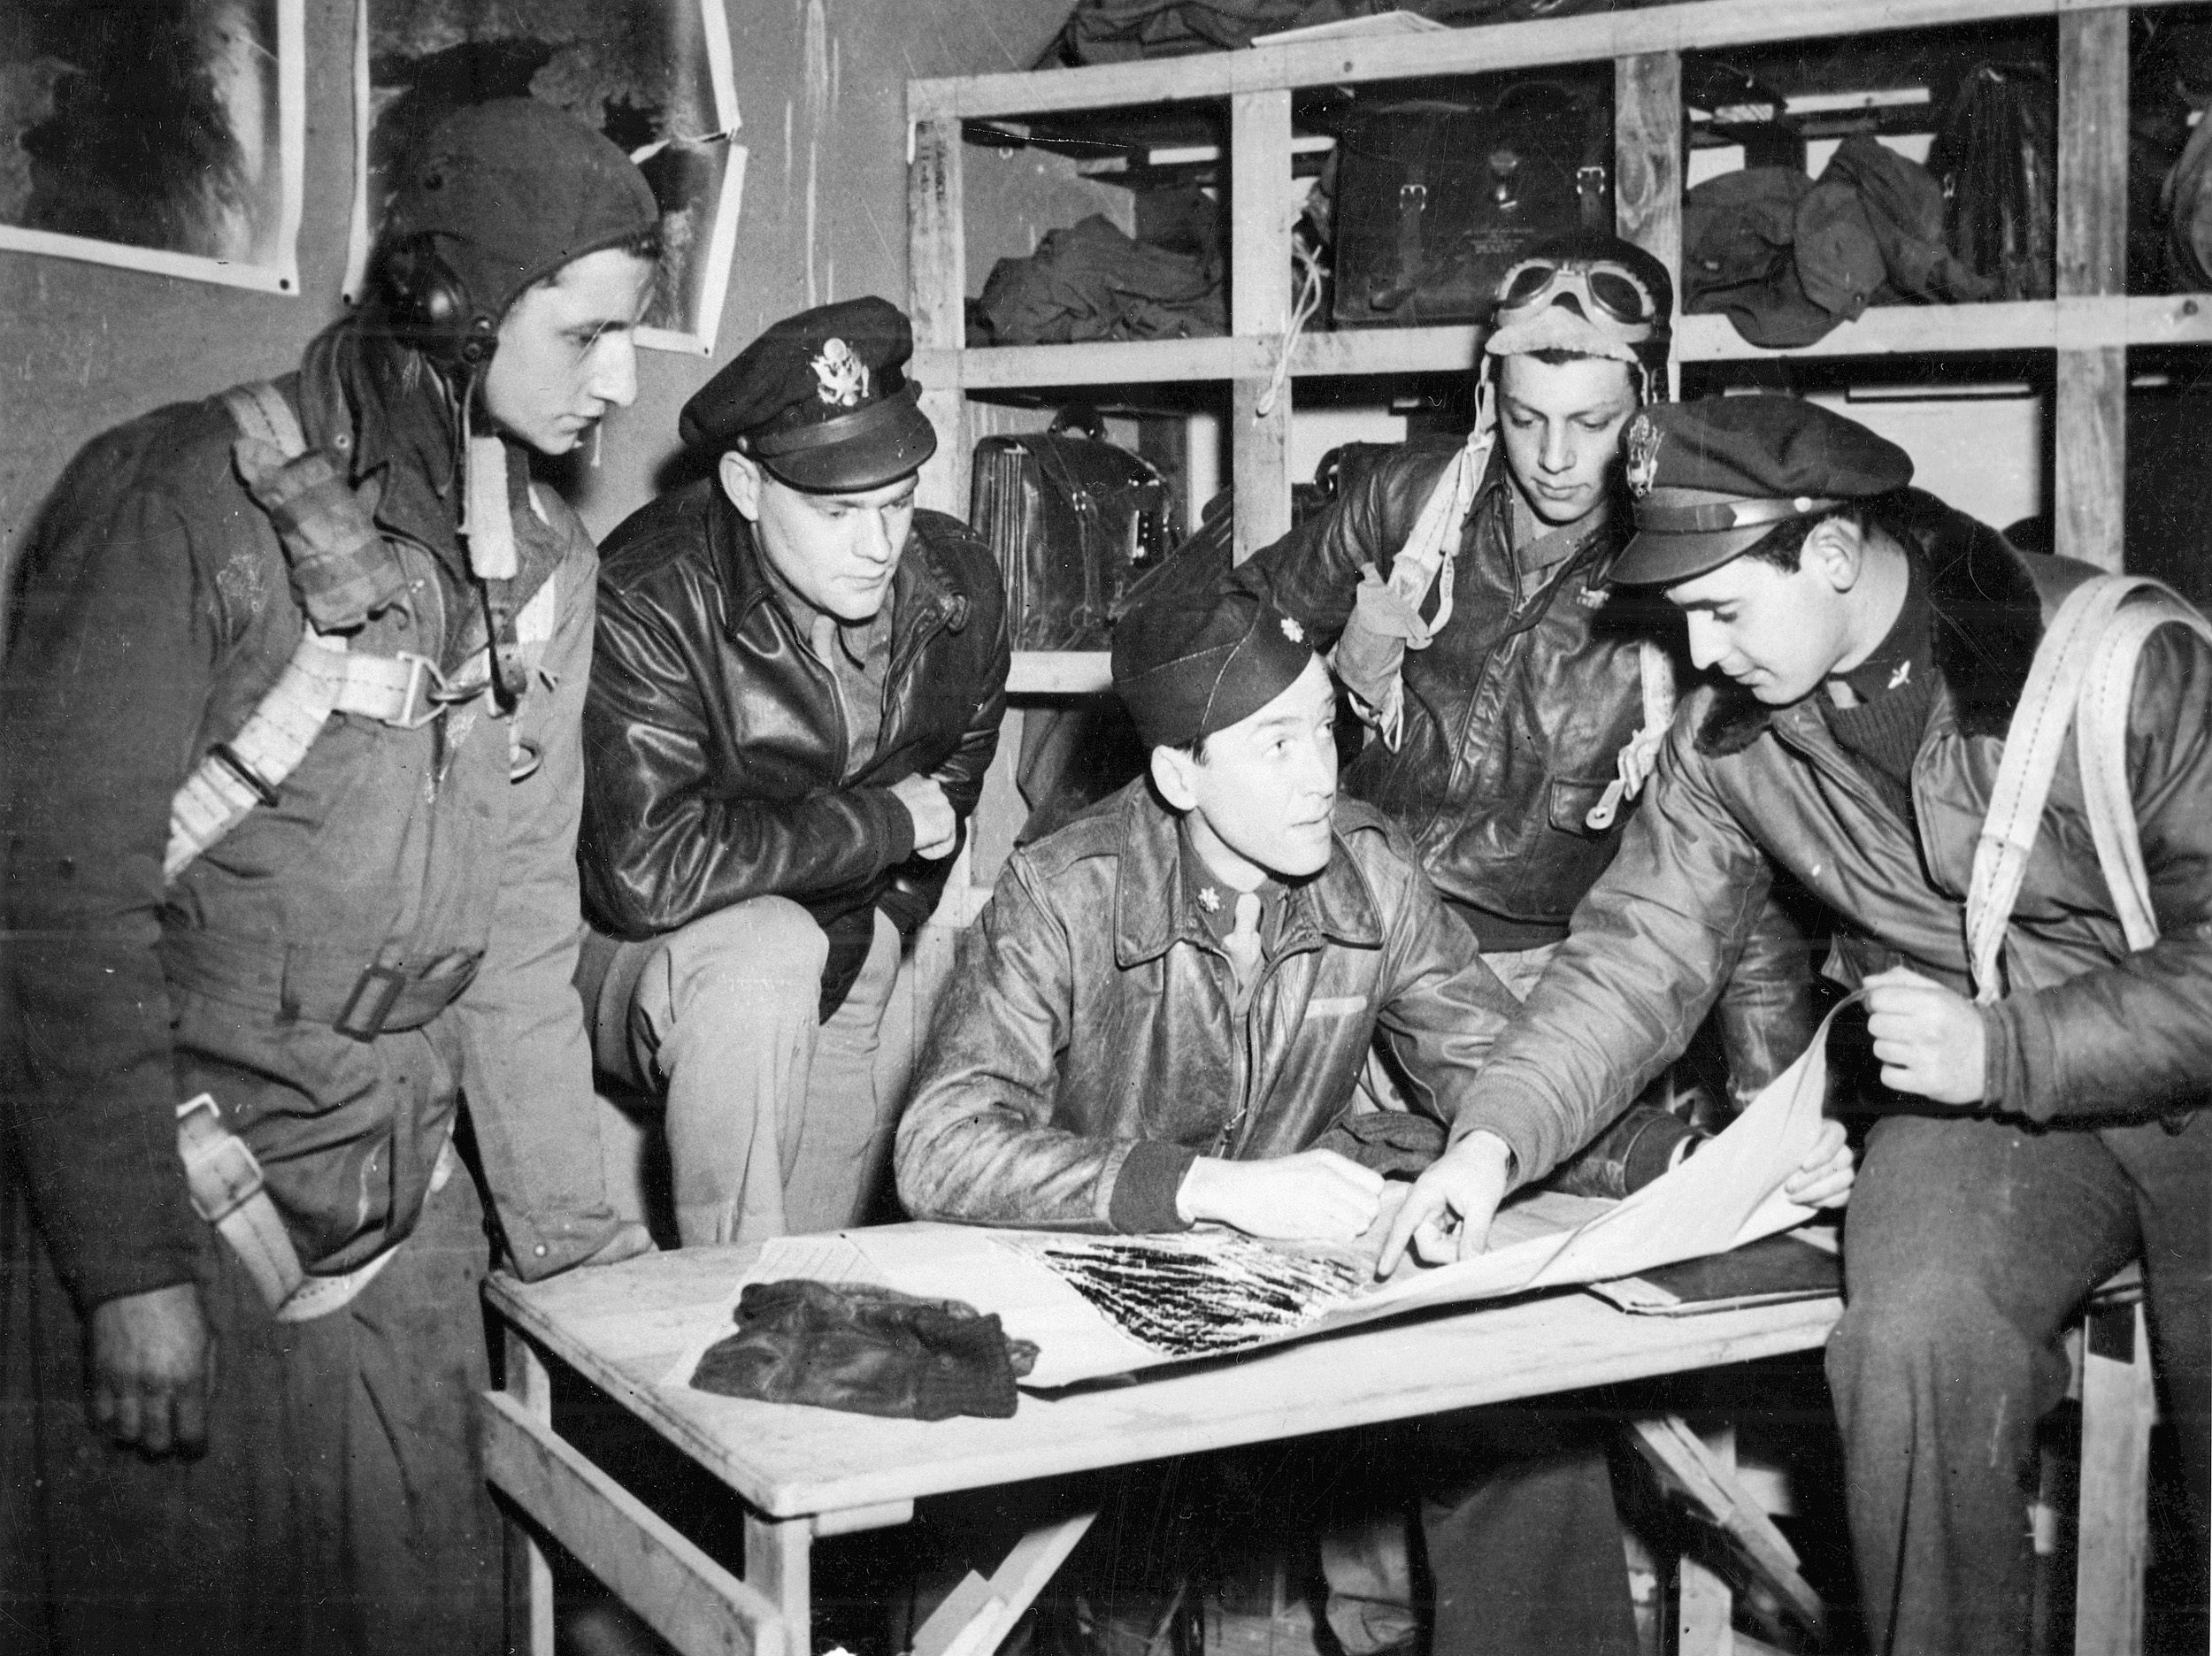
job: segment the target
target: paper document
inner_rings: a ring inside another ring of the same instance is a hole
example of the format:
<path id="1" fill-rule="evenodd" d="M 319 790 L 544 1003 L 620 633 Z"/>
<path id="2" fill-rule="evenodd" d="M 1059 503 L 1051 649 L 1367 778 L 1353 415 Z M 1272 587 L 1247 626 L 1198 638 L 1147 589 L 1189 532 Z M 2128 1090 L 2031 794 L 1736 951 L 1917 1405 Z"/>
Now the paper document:
<path id="1" fill-rule="evenodd" d="M 1787 1200 L 1780 1187 L 1810 1152 L 1820 1128 L 1826 1088 L 1825 1040 L 1833 1013 L 1802 1056 L 1750 1104 L 1735 1122 L 1675 1169 L 1624 1200 L 1608 1203 L 1539 1193 L 1501 1209 L 1485 1255 L 1444 1267 L 1402 1269 L 1386 1284 L 1371 1279 L 1380 1226 L 1359 1245 L 1333 1247 L 1262 1243 L 1226 1231 L 1117 1238 L 924 1224 L 845 1236 L 893 1286 L 918 1295 L 960 1300 L 1001 1316 L 1008 1334 L 1036 1342 L 1041 1353 L 1025 1385 L 1045 1389 L 1191 1358 L 1256 1348 L 1421 1308 L 1632 1275 L 1652 1267 L 1721 1252 L 1805 1222 L 1814 1211 Z"/>

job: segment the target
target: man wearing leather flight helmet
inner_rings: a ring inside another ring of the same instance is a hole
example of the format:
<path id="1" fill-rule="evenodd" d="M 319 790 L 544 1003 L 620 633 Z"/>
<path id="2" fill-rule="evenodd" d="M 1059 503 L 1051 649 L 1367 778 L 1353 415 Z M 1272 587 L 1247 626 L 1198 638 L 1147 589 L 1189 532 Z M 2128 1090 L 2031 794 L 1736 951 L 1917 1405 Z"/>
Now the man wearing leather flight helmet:
<path id="1" fill-rule="evenodd" d="M 549 105 L 518 98 L 463 110 L 437 125 L 399 170 L 364 308 L 315 339 L 296 373 L 150 414 L 95 441 L 63 476 L 27 546 L 0 719 L 7 1021 L 16 1181 L 0 1193 L 12 1302 L 0 1369 L 0 1626 L 55 1652 L 492 1651 L 499 1637 L 499 1521 L 484 1486 L 472 1411 L 489 1376 L 478 1292 L 494 1217 L 510 1268 L 532 1279 L 650 1247 L 605 1205 L 588 1049 L 573 991 L 581 705 L 594 617 L 595 549 L 572 510 L 528 472 L 530 454 L 561 454 L 636 393 L 632 338 L 656 280 L 660 216 L 644 178 L 613 143 Z M 453 1143 L 465 1090 L 470 1155 Z"/>
<path id="2" fill-rule="evenodd" d="M 1233 579 L 1269 595 L 1333 650 L 1332 665 L 1370 735 L 1344 773 L 1345 792 L 1390 813 L 1413 839 L 1427 872 L 1509 989 L 1525 998 L 1566 935 L 1574 908 L 1618 850 L 1673 709 L 1681 647 L 1671 626 L 1612 606 L 1605 573 L 1629 534 L 1619 494 L 1621 433 L 1640 404 L 1665 398 L 1672 287 L 1663 264 L 1624 240 L 1585 230 L 1542 243 L 1502 278 L 1478 368 L 1476 427 L 1463 443 L 1428 440 L 1345 455 L 1335 502 L 1237 570 Z M 1499 1454 L 1474 1456 L 1490 1496 L 1432 1502 L 1425 1514 L 1432 1549 L 1484 1515 L 1518 1476 L 1522 1522 L 1543 1522 L 1555 1534 L 1548 1578 L 1471 1587 L 1439 1582 L 1438 1649 L 1513 1648 L 1493 1632 L 1511 1614 L 1527 1648 L 1629 1651 L 1634 1636 L 1601 1438 L 1558 1421 L 1528 1427 L 1517 1476 Z M 1716 1014 L 1732 1095 L 1747 1099 L 1797 1055 L 1811 1031 L 1803 944 L 1782 911 L 1770 906 L 1749 938 Z M 1632 1106 L 1563 1176 L 1568 1188 L 1616 1197 L 1694 1147 L 1695 1131 L 1649 1101 Z M 1543 1614 L 1545 1602 L 1577 1606 L 1574 1616 Z M 1377 1072 L 1370 1090 L 1386 1098 L 1391 1079 Z"/>

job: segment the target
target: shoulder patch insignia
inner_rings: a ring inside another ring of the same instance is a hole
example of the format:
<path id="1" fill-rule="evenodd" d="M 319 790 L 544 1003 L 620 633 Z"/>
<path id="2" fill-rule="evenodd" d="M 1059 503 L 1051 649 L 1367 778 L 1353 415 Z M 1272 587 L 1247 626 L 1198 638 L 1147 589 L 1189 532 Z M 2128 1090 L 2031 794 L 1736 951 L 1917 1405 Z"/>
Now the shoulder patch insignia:
<path id="1" fill-rule="evenodd" d="M 1645 415 L 1638 414 L 1631 424 L 1626 438 L 1626 478 L 1632 494 L 1639 500 L 1647 496 L 1655 483 L 1656 467 L 1663 435 L 1659 428 Z"/>
<path id="2" fill-rule="evenodd" d="M 818 379 L 817 395 L 823 403 L 852 408 L 866 398 L 869 389 L 869 372 L 865 364 L 842 339 L 833 337 L 826 341 L 819 353 L 809 363 Z"/>

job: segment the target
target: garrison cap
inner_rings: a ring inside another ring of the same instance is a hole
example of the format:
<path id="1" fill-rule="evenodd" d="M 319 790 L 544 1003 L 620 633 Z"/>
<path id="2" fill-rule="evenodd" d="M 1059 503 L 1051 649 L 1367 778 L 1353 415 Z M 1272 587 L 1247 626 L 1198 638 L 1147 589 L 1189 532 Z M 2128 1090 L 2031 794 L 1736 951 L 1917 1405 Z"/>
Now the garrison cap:
<path id="1" fill-rule="evenodd" d="M 1241 587 L 1217 588 L 1210 602 L 1161 602 L 1141 605 L 1123 616 L 1113 629 L 1112 681 L 1147 747 L 1182 747 L 1234 724 L 1265 707 L 1295 681 L 1316 656 L 1301 623 Z"/>
<path id="2" fill-rule="evenodd" d="M 680 419 L 680 437 L 687 446 L 743 453 L 787 485 L 818 494 L 874 489 L 917 471 L 937 448 L 933 427 L 917 405 L 919 389 L 902 371 L 913 352 L 911 329 L 905 313 L 880 297 L 869 296 L 817 308 L 781 320 L 762 334 L 685 403 Z"/>
<path id="3" fill-rule="evenodd" d="M 411 151 L 399 171 L 380 234 L 386 243 L 411 236 L 434 236 L 440 256 L 461 280 L 478 314 L 493 326 L 522 291 L 578 258 L 658 231 L 660 213 L 647 180 L 620 148 L 563 110 L 536 98 L 514 96 L 463 108 L 442 119 Z"/>
<path id="4" fill-rule="evenodd" d="M 1620 584 L 1674 585 L 1732 561 L 1783 522 L 1823 515 L 1851 502 L 1890 493 L 1909 482 L 1914 467 L 1906 451 L 1855 422 L 1793 396 L 1760 395 L 1651 406 L 1636 415 L 1626 433 L 1627 474 L 1638 531 L 1612 567 L 1609 579 Z"/>

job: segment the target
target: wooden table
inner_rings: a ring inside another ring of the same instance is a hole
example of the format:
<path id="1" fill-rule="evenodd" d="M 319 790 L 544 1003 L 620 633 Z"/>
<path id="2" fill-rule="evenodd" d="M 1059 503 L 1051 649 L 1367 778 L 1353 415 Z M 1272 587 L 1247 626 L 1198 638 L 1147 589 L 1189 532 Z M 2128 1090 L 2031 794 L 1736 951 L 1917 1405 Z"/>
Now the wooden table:
<path id="1" fill-rule="evenodd" d="M 1823 1345 L 1840 1310 L 1833 1299 L 1678 1318 L 1632 1316 L 1586 1294 L 1569 1292 L 1364 1328 L 1212 1365 L 1050 1397 L 1025 1394 L 1013 1419 L 918 1422 L 734 1399 L 662 1384 L 703 1308 L 725 1305 L 756 1250 L 722 1247 L 668 1253 L 530 1285 L 496 1277 L 487 1292 L 507 1328 L 507 1390 L 482 1399 L 488 1479 L 685 1655 L 751 1651 L 760 1656 L 810 1656 L 810 1555 L 814 1538 L 903 1523 L 918 1498 L 1241 1445 L 1761 1358 Z M 727 1485 L 746 1507 L 744 1579 L 707 1557 L 553 1431 L 545 1353 L 559 1358 Z M 987 1582 L 975 1576 L 917 1637 L 918 1656 L 986 1656 L 1088 1526 L 1086 1514 L 1027 1536 Z M 549 1653 L 552 1629 L 549 1574 L 527 1529 L 511 1533 L 511 1613 L 524 1621 L 510 1645 Z"/>

